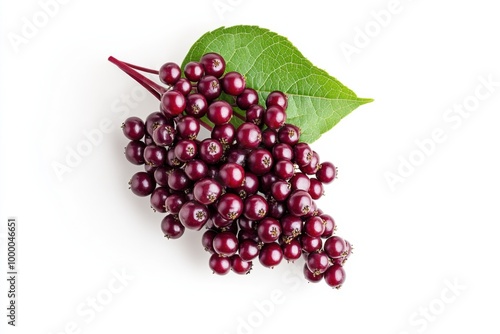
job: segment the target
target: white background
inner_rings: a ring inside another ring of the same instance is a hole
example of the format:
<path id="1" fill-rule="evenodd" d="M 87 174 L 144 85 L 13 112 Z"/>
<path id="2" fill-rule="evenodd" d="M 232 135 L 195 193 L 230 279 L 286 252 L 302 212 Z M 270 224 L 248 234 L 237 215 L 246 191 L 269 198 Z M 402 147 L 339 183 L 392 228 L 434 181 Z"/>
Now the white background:
<path id="1" fill-rule="evenodd" d="M 56 13 L 17 48 L 8 39 L 21 33 L 27 19 L 31 23 L 43 8 L 36 0 L 0 1 L 1 42 L 0 49 L 0 122 L 1 266 L 0 317 L 2 333 L 276 333 L 299 332 L 324 333 L 443 333 L 466 332 L 499 333 L 498 253 L 500 168 L 499 154 L 500 58 L 498 12 L 493 2 L 485 0 L 446 2 L 401 0 L 396 12 L 380 26 L 372 15 L 390 7 L 390 0 L 281 2 L 233 0 L 211 1 L 70 1 L 59 5 Z M 312 146 L 325 159 L 339 166 L 339 179 L 330 185 L 320 205 L 336 219 L 340 234 L 355 244 L 355 253 L 346 265 L 347 281 L 338 292 L 323 284 L 308 284 L 300 278 L 301 263 L 283 264 L 271 271 L 256 263 L 250 276 L 212 276 L 199 241 L 201 233 L 189 231 L 179 240 L 165 240 L 158 226 L 163 215 L 152 212 L 147 199 L 134 196 L 127 188 L 128 179 L 138 168 L 127 163 L 122 152 L 127 142 L 118 128 L 124 116 L 115 108 L 144 118 L 157 108 L 157 101 L 150 95 L 126 105 L 123 96 L 136 91 L 137 84 L 106 60 L 110 56 L 157 69 L 165 61 L 181 62 L 192 43 L 206 31 L 236 24 L 258 24 L 288 37 L 313 63 L 329 72 L 361 96 L 374 98 L 376 102 L 360 107 Z M 18 217 L 19 246 L 18 327 L 6 326 L 6 223 L 9 216 Z M 52 167 L 55 162 L 64 164 L 68 153 L 86 140 L 84 132 L 96 129 L 109 118 L 114 126 L 74 168 L 59 180 Z M 397 173 L 402 159 L 418 162 L 391 190 L 386 178 L 387 173 Z M 438 128 L 446 138 L 424 156 L 415 141 L 427 141 Z M 464 119 L 445 119 L 449 109 L 468 103 L 471 110 Z M 357 45 L 357 52 L 346 58 L 340 46 Z M 371 37 L 362 41 L 359 31 L 369 29 Z M 114 278 L 120 271 L 128 277 L 124 284 Z M 480 78 L 495 82 L 488 92 Z M 101 301 L 96 312 L 89 305 L 94 298 Z M 221 3 L 229 6 L 219 13 L 215 6 Z M 474 97 L 477 88 L 483 98 Z"/>

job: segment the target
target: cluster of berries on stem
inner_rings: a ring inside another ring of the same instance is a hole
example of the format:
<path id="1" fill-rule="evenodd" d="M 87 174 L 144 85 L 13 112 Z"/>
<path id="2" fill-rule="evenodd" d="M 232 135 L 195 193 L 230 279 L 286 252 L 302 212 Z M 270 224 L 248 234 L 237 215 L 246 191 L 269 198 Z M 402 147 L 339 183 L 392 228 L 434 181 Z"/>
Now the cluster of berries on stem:
<path id="1" fill-rule="evenodd" d="M 335 234 L 336 226 L 334 219 L 317 207 L 316 202 L 324 193 L 324 185 L 331 183 L 337 177 L 337 169 L 332 163 L 320 161 L 319 155 L 306 143 L 300 141 L 301 130 L 295 125 L 286 123 L 288 99 L 282 91 L 271 91 L 260 105 L 258 92 L 246 85 L 245 76 L 235 71 L 226 72 L 226 61 L 218 53 L 207 53 L 197 62 L 188 62 L 182 70 L 176 63 L 168 62 L 156 71 L 120 61 L 113 57 L 108 59 L 137 81 L 160 100 L 159 111 L 151 113 L 145 120 L 131 116 L 122 123 L 123 133 L 130 141 L 125 148 L 125 157 L 131 164 L 144 166 L 144 170 L 134 174 L 129 182 L 130 189 L 136 195 L 150 198 L 151 207 L 157 212 L 165 214 L 161 222 L 161 229 L 168 239 L 179 239 L 187 229 L 196 230 L 206 228 L 201 238 L 202 247 L 210 254 L 208 265 L 214 273 L 222 275 L 232 271 L 238 274 L 249 274 L 255 258 L 265 267 L 273 268 L 285 260 L 292 262 L 303 257 L 305 261 L 303 270 L 305 278 L 311 282 L 325 281 L 331 287 L 340 288 L 345 279 L 344 264 L 352 252 L 351 243 Z M 156 74 L 165 87 L 147 78 L 138 71 Z M 202 126 L 210 132 L 210 136 L 204 139 L 199 136 Z"/>

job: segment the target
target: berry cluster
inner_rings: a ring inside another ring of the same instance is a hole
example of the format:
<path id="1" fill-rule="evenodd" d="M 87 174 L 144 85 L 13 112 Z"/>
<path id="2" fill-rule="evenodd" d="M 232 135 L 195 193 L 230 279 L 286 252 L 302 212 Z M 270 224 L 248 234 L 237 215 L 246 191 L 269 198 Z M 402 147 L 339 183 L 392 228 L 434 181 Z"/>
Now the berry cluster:
<path id="1" fill-rule="evenodd" d="M 121 62 L 111 57 L 112 61 L 160 98 L 160 111 L 152 113 L 143 121 L 137 117 L 129 117 L 122 125 L 123 133 L 130 141 L 125 149 L 125 156 L 132 164 L 145 166 L 145 170 L 134 174 L 129 183 L 131 191 L 138 196 L 149 196 L 153 210 L 166 214 L 161 223 L 161 229 L 168 239 L 179 239 L 187 229 L 196 230 L 206 227 L 201 239 L 203 247 L 210 253 L 209 266 L 214 273 L 225 275 L 231 270 L 238 274 L 250 273 L 253 259 L 257 259 L 265 267 L 272 268 L 284 260 L 293 262 L 303 256 L 305 260 L 304 275 L 309 282 L 317 282 L 323 279 L 331 287 L 339 288 L 345 280 L 343 265 L 351 253 L 351 243 L 334 234 L 336 227 L 333 218 L 318 208 L 315 203 L 323 194 L 323 187 L 336 178 L 337 170 L 331 162 L 321 162 L 318 154 L 306 143 L 300 141 L 300 130 L 296 125 L 286 123 L 287 95 L 277 90 L 268 94 L 264 104 L 259 104 L 259 96 L 255 90 L 246 86 L 245 78 L 238 72 L 225 72 L 225 60 L 217 53 L 207 53 L 197 62 L 188 62 L 183 70 L 175 63 L 169 62 L 156 71 Z M 167 88 L 159 87 L 132 69 L 156 73 Z M 199 135 L 202 126 L 210 131 L 210 137 L 202 139 Z M 233 117 L 241 118 L 237 129 L 231 122 Z"/>

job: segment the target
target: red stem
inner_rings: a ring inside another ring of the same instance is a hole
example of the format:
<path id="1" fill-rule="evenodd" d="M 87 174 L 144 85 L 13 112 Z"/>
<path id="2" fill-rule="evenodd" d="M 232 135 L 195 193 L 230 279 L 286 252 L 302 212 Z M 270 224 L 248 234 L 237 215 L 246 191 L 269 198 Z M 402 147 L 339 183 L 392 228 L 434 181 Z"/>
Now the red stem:
<path id="1" fill-rule="evenodd" d="M 132 68 L 141 71 L 157 75 L 159 74 L 159 71 L 157 70 L 147 68 L 132 64 L 125 62 L 121 62 L 126 65 L 127 65 Z"/>
<path id="2" fill-rule="evenodd" d="M 167 91 L 167 89 L 154 82 L 138 72 L 131 67 L 127 64 L 111 56 L 107 59 L 117 66 L 135 80 L 150 92 L 157 98 L 160 100 L 163 93 Z"/>

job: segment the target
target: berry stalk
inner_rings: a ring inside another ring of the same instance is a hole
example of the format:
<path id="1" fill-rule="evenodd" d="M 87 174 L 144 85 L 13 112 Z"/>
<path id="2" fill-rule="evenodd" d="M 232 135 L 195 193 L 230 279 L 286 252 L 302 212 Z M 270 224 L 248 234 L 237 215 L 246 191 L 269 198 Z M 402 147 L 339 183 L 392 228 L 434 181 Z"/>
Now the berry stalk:
<path id="1" fill-rule="evenodd" d="M 108 58 L 109 61 L 117 66 L 127 74 L 135 80 L 150 92 L 158 99 L 160 100 L 162 95 L 168 90 L 138 72 L 128 64 L 121 61 L 111 56 Z"/>

